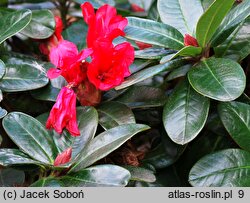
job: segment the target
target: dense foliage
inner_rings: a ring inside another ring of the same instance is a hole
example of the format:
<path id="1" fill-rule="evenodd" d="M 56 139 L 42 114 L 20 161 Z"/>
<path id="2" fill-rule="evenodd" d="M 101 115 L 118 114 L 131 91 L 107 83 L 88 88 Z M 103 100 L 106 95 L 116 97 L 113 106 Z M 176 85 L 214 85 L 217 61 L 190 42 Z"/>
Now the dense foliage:
<path id="1" fill-rule="evenodd" d="M 0 186 L 49 186 L 129 186 L 133 187 L 174 186 L 250 186 L 250 40 L 250 0 L 187 0 L 144 0 L 51 0 L 5 0 L 0 3 L 0 100 L 0 116 L 1 120 L 0 137 Z"/>

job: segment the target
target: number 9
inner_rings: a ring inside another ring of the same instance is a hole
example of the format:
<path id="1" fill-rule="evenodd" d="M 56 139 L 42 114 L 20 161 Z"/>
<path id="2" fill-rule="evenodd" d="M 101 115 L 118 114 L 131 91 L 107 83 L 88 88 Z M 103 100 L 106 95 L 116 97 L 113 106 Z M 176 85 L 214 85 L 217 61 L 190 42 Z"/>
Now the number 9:
<path id="1" fill-rule="evenodd" d="M 238 192 L 238 196 L 239 198 L 243 198 L 244 196 L 244 191 L 243 190 L 239 190 Z"/>

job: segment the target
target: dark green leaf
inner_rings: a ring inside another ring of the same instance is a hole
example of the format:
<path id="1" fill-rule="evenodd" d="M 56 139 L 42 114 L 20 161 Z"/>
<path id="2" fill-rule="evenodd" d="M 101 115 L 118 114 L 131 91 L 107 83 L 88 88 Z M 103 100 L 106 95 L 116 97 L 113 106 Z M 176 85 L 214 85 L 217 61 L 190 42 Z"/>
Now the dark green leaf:
<path id="1" fill-rule="evenodd" d="M 105 130 L 124 124 L 135 123 L 135 118 L 133 113 L 129 107 L 124 104 L 118 102 L 110 101 L 102 104 L 98 109 L 99 118 L 99 122 Z"/>
<path id="2" fill-rule="evenodd" d="M 11 187 L 20 186 L 24 183 L 25 179 L 25 173 L 22 171 L 9 168 L 8 169 L 4 169 L 0 170 L 0 187 Z"/>
<path id="3" fill-rule="evenodd" d="M 249 34 L 250 24 L 250 17 L 249 17 L 237 27 L 233 33 L 226 39 L 226 41 L 219 46 L 214 48 L 215 53 L 217 57 L 226 57 L 240 62 L 242 60 L 250 54 L 250 38 Z"/>
<path id="4" fill-rule="evenodd" d="M 187 46 L 183 48 L 179 51 L 170 59 L 168 60 L 171 60 L 179 56 L 188 56 L 193 57 L 198 55 L 201 54 L 202 50 L 202 48 L 201 47 Z"/>
<path id="5" fill-rule="evenodd" d="M 6 66 L 6 72 L 4 76 L 1 80 L 0 83 L 0 87 L 3 91 L 10 92 L 24 91 L 36 89 L 45 86 L 49 81 L 47 77 L 46 76 L 44 68 L 44 63 L 33 59 L 31 59 L 23 55 L 17 54 L 13 54 L 15 55 L 3 55 L 1 56 Z"/>
<path id="6" fill-rule="evenodd" d="M 238 149 L 225 149 L 227 150 L 222 150 L 208 155 L 204 157 L 195 164 L 191 170 L 189 176 L 189 181 L 192 186 L 201 187 L 249 187 L 250 185 L 250 154 L 249 152 Z"/>
<path id="7" fill-rule="evenodd" d="M 65 185 L 65 186 L 76 187 L 117 187 L 126 186 L 131 176 L 128 170 L 125 169 L 121 167 L 114 165 L 99 165 L 97 166 L 91 167 L 77 172 L 75 173 L 71 173 L 65 176 L 60 179 Z"/>
<path id="8" fill-rule="evenodd" d="M 241 2 L 238 6 L 237 6 L 232 9 L 225 18 L 213 37 L 212 42 L 212 47 L 214 47 L 220 44 L 225 41 L 230 34 L 234 31 L 236 27 L 246 19 L 250 14 L 250 2 L 249 0 Z"/>
<path id="9" fill-rule="evenodd" d="M 238 102 L 228 102 L 226 103 L 220 103 L 218 108 L 220 116 L 221 119 L 225 127 L 231 136 L 240 147 L 246 150 L 250 151 L 250 145 L 249 147 L 250 139 L 250 105 Z"/>
<path id="10" fill-rule="evenodd" d="M 166 101 L 166 97 L 165 93 L 162 89 L 148 86 L 132 86 L 134 87 L 130 87 L 128 91 L 127 91 L 115 100 L 125 104 L 131 108 L 145 108 L 162 106 L 164 105 Z"/>
<path id="11" fill-rule="evenodd" d="M 192 67 L 192 65 L 191 64 L 187 64 L 187 65 L 182 66 L 176 69 L 169 73 L 169 74 L 166 79 L 168 81 L 181 77 L 185 76 Z"/>
<path id="12" fill-rule="evenodd" d="M 3 120 L 3 126 L 5 130 L 14 143 L 27 154 L 31 157 L 41 162 L 48 164 L 53 164 L 54 160 L 58 153 L 58 152 L 51 137 L 48 132 L 41 123 L 32 117 L 23 113 L 17 112 L 13 112 L 5 116 Z"/>
<path id="13" fill-rule="evenodd" d="M 200 17 L 203 13 L 203 10 L 202 5 L 200 0 L 189 0 L 188 2 L 184 0 L 167 0 L 169 1 L 163 0 L 158 0 L 158 9 L 162 22 L 164 23 L 172 26 L 179 30 L 183 35 L 187 33 L 192 34 L 194 31 L 197 23 Z"/>
<path id="14" fill-rule="evenodd" d="M 67 40 L 72 42 L 77 45 L 79 51 L 86 47 L 86 39 L 87 35 L 88 27 L 85 22 L 81 19 L 78 21 L 71 24 L 68 28 L 64 30 L 62 34 L 65 40 Z"/>
<path id="15" fill-rule="evenodd" d="M 181 33 L 173 27 L 161 23 L 146 19 L 131 17 L 127 18 L 129 22 L 127 27 L 125 28 L 126 38 L 150 44 L 177 50 L 181 49 L 183 46 L 183 37 Z"/>
<path id="16" fill-rule="evenodd" d="M 167 50 L 163 48 L 148 48 L 146 49 L 135 51 L 135 56 L 136 58 L 149 59 L 159 59 L 166 55 L 170 53 L 174 53 L 171 51 Z"/>
<path id="17" fill-rule="evenodd" d="M 72 145 L 72 157 L 74 158 L 78 156 L 79 154 L 94 137 L 97 129 L 98 121 L 98 114 L 95 108 L 93 107 L 78 107 L 77 110 L 77 115 L 78 125 L 80 132 L 80 136 L 76 137 Z"/>
<path id="18" fill-rule="evenodd" d="M 201 47 L 205 47 L 208 42 L 209 42 L 224 18 L 230 10 L 234 2 L 234 0 L 215 0 L 214 2 L 200 18 L 197 24 L 196 31 L 196 37 L 198 42 Z"/>
<path id="19" fill-rule="evenodd" d="M 39 180 L 31 184 L 29 187 L 65 187 L 65 185 L 58 179 L 54 177 L 47 177 L 45 178 L 39 179 Z"/>
<path id="20" fill-rule="evenodd" d="M 210 104 L 209 99 L 201 95 L 194 91 L 187 81 L 183 81 L 174 91 L 168 99 L 163 111 L 163 123 L 167 133 L 172 140 L 173 141 L 178 144 L 185 144 L 193 140 L 197 136 L 204 126 L 208 115 L 209 109 Z"/>
<path id="21" fill-rule="evenodd" d="M 176 59 L 174 60 L 173 60 L 163 64 L 161 64 L 147 68 L 132 75 L 126 79 L 125 80 L 121 85 L 116 87 L 115 89 L 118 90 L 125 88 L 140 82 L 152 77 L 164 71 L 169 71 L 173 69 L 181 66 L 186 64 L 187 63 L 186 60 L 182 59 Z"/>
<path id="22" fill-rule="evenodd" d="M 32 18 L 30 22 L 21 32 L 23 34 L 31 38 L 38 39 L 44 39 L 49 37 L 54 33 L 55 23 L 54 16 L 52 12 L 48 10 L 35 10 L 33 11 L 32 12 Z"/>
<path id="23" fill-rule="evenodd" d="M 156 178 L 153 171 L 145 168 L 139 167 L 131 166 L 127 165 L 129 166 L 124 166 L 122 167 L 126 169 L 130 172 L 131 176 L 131 180 L 147 182 L 155 182 Z"/>
<path id="24" fill-rule="evenodd" d="M 90 2 L 94 7 L 95 8 L 97 9 L 101 6 L 105 4 L 109 4 L 109 5 L 113 6 L 115 5 L 115 1 L 113 0 L 73 0 L 76 2 L 80 4 L 87 2 Z"/>
<path id="25" fill-rule="evenodd" d="M 124 124 L 126 125 L 121 125 L 103 132 L 90 141 L 90 142 L 79 155 L 76 163 L 70 170 L 70 172 L 73 172 L 78 171 L 89 166 L 99 160 L 103 158 L 113 151 L 118 148 L 129 139 L 134 135 L 138 133 L 149 129 L 150 128 L 146 125 L 138 124 Z"/>
<path id="26" fill-rule="evenodd" d="M 203 59 L 198 65 L 197 65 L 189 71 L 188 76 L 189 81 L 193 88 L 198 92 L 203 95 L 216 100 L 223 101 L 230 101 L 235 99 L 239 97 L 243 92 L 245 88 L 246 82 L 246 77 L 243 70 L 239 64 L 229 59 L 215 58 Z"/>
<path id="27" fill-rule="evenodd" d="M 0 165 L 4 166 L 17 165 L 41 164 L 40 162 L 34 160 L 21 151 L 17 149 L 6 149 L 2 148 L 1 150 L 0 148 Z"/>
<path id="28" fill-rule="evenodd" d="M 1 22 L 2 22 L 0 28 L 0 44 L 5 40 L 10 37 L 14 35 L 23 29 L 28 25 L 31 20 L 31 18 L 32 14 L 30 10 L 26 9 L 22 9 L 24 10 L 20 10 L 13 12 L 7 14 L 2 17 Z"/>
<path id="29" fill-rule="evenodd" d="M 5 66 L 4 62 L 0 59 L 0 79 L 4 76 L 5 72 Z"/>

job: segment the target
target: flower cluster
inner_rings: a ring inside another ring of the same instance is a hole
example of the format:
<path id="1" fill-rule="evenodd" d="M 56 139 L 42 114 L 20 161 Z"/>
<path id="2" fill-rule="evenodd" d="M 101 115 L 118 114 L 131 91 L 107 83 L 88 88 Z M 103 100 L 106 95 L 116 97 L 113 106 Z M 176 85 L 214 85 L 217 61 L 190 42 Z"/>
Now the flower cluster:
<path id="1" fill-rule="evenodd" d="M 96 12 L 91 4 L 87 2 L 81 5 L 83 17 L 88 26 L 87 41 L 87 48 L 83 50 L 79 51 L 74 43 L 63 39 L 62 35 L 63 25 L 61 19 L 57 17 L 55 18 L 56 24 L 55 33 L 44 43 L 40 45 L 41 52 L 47 55 L 50 61 L 55 67 L 50 69 L 46 74 L 50 79 L 54 79 L 60 75 L 64 77 L 68 84 L 67 86 L 62 88 L 52 109 L 46 124 L 47 129 L 54 128 L 56 132 L 61 133 L 65 127 L 73 136 L 81 135 L 77 125 L 76 112 L 76 101 L 79 100 L 82 105 L 95 105 L 100 102 L 101 95 L 101 91 L 106 91 L 122 83 L 125 77 L 130 75 L 129 66 L 134 62 L 134 49 L 128 41 L 117 45 L 113 45 L 113 40 L 117 37 L 126 35 L 123 30 L 127 25 L 127 19 L 117 14 L 116 9 L 109 5 L 105 5 L 99 8 Z"/>

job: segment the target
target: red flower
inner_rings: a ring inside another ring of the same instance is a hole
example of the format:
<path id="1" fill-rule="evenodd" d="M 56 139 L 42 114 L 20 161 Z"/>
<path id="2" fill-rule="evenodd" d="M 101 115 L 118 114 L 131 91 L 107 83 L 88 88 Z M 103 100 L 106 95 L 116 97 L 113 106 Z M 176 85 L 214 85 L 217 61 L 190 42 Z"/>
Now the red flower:
<path id="1" fill-rule="evenodd" d="M 199 47 L 198 43 L 196 39 L 197 38 L 195 38 L 188 34 L 185 34 L 184 41 L 184 45 L 187 46 L 192 46 Z"/>
<path id="2" fill-rule="evenodd" d="M 57 133 L 61 134 L 63 129 L 65 126 L 68 131 L 69 131 L 71 135 L 76 136 L 80 135 L 80 131 L 79 131 L 77 123 L 76 110 L 76 95 L 73 90 L 66 87 L 63 87 L 60 92 L 57 98 L 56 102 L 53 106 L 46 124 L 46 128 L 49 129 L 54 128 Z"/>
<path id="3" fill-rule="evenodd" d="M 107 4 L 100 7 L 95 14 L 93 6 L 88 2 L 85 3 L 81 5 L 83 17 L 84 17 L 85 21 L 89 26 L 89 28 L 87 36 L 87 43 L 88 47 L 93 47 L 96 40 L 100 38 L 104 38 L 108 39 L 112 42 L 116 37 L 120 36 L 124 36 L 125 34 L 123 31 L 126 26 L 128 22 L 126 18 L 122 17 L 121 15 L 117 15 L 117 12 L 115 8 Z"/>
<path id="4" fill-rule="evenodd" d="M 107 41 L 101 40 L 103 41 L 97 41 L 94 45 L 93 49 L 94 51 L 92 55 L 92 61 L 89 66 L 87 71 L 87 75 L 90 82 L 94 84 L 98 89 L 103 90 L 108 90 L 120 84 L 124 81 L 124 77 L 130 76 L 129 66 L 133 63 L 134 57 L 134 50 L 130 43 L 126 42 L 114 46 L 110 41 L 106 40 Z"/>
<path id="5" fill-rule="evenodd" d="M 43 41 L 39 46 L 40 51 L 45 55 L 49 55 L 51 47 L 55 46 L 57 45 L 59 41 L 63 40 L 63 38 L 61 34 L 63 30 L 63 23 L 60 17 L 56 16 L 55 17 L 55 29 L 54 34 L 50 37 L 44 40 L 41 41 Z"/>
<path id="6" fill-rule="evenodd" d="M 67 149 L 57 156 L 54 162 L 54 166 L 58 166 L 69 162 L 71 158 L 72 153 L 72 149 L 71 147 Z"/>
<path id="7" fill-rule="evenodd" d="M 135 41 L 136 44 L 139 48 L 141 50 L 148 48 L 151 48 L 153 46 L 151 44 L 143 43 L 144 42 Z"/>
<path id="8" fill-rule="evenodd" d="M 64 40 L 63 40 L 59 42 L 57 46 L 52 47 L 52 48 L 49 55 L 50 61 L 58 68 L 52 68 L 48 71 L 47 76 L 51 79 L 55 78 L 61 75 L 65 78 L 68 83 L 72 83 L 75 85 L 77 85 L 83 81 L 86 77 L 86 69 L 88 64 L 84 60 L 92 53 L 92 49 L 88 49 L 82 50 L 79 54 L 77 48 L 75 44 L 71 42 Z"/>
<path id="9" fill-rule="evenodd" d="M 141 7 L 136 4 L 133 4 L 132 2 L 131 7 L 132 11 L 137 12 L 144 12 L 145 10 Z"/>

